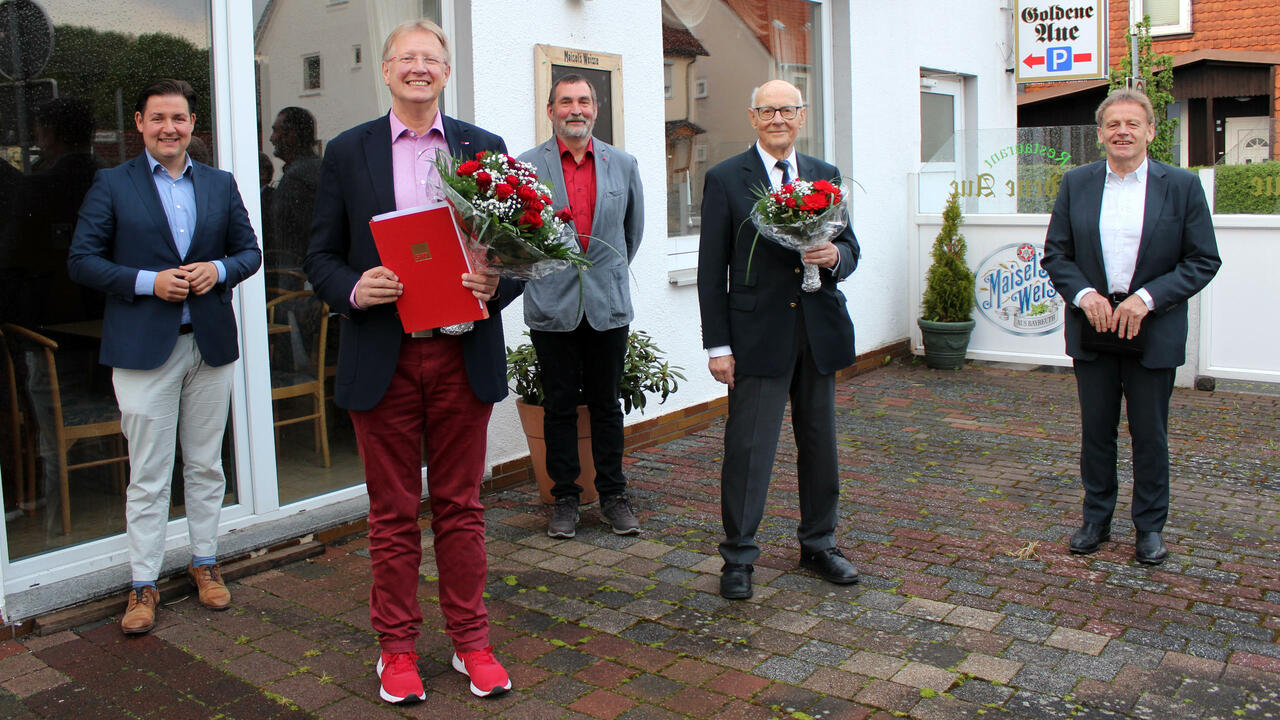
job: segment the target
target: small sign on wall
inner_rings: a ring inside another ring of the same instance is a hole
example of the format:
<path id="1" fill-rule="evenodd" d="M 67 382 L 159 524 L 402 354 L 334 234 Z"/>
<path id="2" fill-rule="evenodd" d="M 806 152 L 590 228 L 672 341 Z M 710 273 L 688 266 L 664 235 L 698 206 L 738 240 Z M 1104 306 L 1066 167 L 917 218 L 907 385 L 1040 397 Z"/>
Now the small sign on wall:
<path id="1" fill-rule="evenodd" d="M 1105 18 L 1107 4 L 1102 0 L 1066 0 L 1060 3 L 1049 0 L 1017 0 L 1015 8 L 1015 34 L 1016 82 L 1045 82 L 1103 78 L 1107 76 L 1107 39 Z"/>
<path id="2" fill-rule="evenodd" d="M 596 92 L 597 114 L 593 136 L 616 147 L 624 148 L 621 55 L 536 44 L 534 48 L 535 56 L 535 113 L 537 142 L 540 143 L 552 137 L 552 125 L 546 111 L 548 96 L 553 83 L 564 75 L 573 74 L 581 75 L 589 81 Z"/>

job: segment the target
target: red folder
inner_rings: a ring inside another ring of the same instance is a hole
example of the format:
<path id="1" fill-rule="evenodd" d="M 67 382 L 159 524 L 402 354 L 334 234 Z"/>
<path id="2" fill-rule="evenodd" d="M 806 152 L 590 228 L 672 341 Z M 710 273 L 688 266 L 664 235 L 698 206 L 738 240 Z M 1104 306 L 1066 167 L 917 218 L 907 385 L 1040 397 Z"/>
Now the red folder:
<path id="1" fill-rule="evenodd" d="M 462 286 L 460 276 L 473 270 L 465 249 L 463 236 L 449 205 L 443 204 L 423 206 L 374 216 L 369 223 L 382 264 L 397 275 L 404 288 L 396 306 L 406 333 L 488 318 L 487 308 L 471 291 Z"/>

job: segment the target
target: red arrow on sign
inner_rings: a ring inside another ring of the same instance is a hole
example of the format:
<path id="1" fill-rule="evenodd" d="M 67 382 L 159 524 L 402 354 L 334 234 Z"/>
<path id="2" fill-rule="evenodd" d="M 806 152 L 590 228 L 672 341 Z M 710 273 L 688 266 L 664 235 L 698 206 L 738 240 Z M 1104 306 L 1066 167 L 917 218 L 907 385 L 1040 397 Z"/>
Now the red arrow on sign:
<path id="1" fill-rule="evenodd" d="M 1046 60 L 1046 56 L 1036 56 L 1030 53 L 1023 61 L 1028 67 L 1033 68 L 1038 65 L 1043 65 Z M 1073 62 L 1090 62 L 1092 58 L 1092 53 L 1073 53 Z"/>

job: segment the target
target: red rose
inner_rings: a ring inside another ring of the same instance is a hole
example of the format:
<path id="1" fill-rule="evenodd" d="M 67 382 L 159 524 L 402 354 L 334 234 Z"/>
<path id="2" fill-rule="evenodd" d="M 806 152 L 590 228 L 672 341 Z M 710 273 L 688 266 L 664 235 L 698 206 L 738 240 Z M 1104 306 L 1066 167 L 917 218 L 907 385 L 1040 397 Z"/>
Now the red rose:
<path id="1" fill-rule="evenodd" d="M 525 226 L 535 229 L 539 228 L 544 224 L 540 213 L 531 211 L 527 211 L 518 218 L 517 224 L 522 227 Z"/>
<path id="2" fill-rule="evenodd" d="M 803 197 L 803 209 L 810 210 L 819 210 L 825 208 L 829 205 L 828 197 L 824 194 L 816 192 Z"/>
<path id="3" fill-rule="evenodd" d="M 789 183 L 781 186 L 780 191 L 785 194 L 789 194 L 794 192 L 794 186 Z"/>
<path id="4" fill-rule="evenodd" d="M 548 195 L 544 194 L 540 196 L 542 201 L 546 204 L 552 204 L 552 198 Z"/>
<path id="5" fill-rule="evenodd" d="M 482 164 L 474 159 L 463 163 L 459 165 L 456 171 L 457 175 L 462 176 L 469 176 L 473 174 L 481 168 Z"/>
<path id="6" fill-rule="evenodd" d="M 839 191 L 829 181 L 823 180 L 817 180 L 812 184 L 815 190 L 827 193 L 834 193 Z"/>
<path id="7" fill-rule="evenodd" d="M 831 201 L 833 205 L 838 203 L 842 201 L 842 192 L 838 189 L 833 189 L 831 192 Z"/>
<path id="8" fill-rule="evenodd" d="M 513 174 L 508 174 L 505 178 L 505 182 L 506 182 L 514 187 L 521 185 L 519 178 Z"/>
<path id="9" fill-rule="evenodd" d="M 525 185 L 521 185 L 516 190 L 517 197 L 526 203 L 533 201 L 538 199 L 538 194 L 531 186 Z"/>
<path id="10" fill-rule="evenodd" d="M 486 171 L 481 170 L 475 174 L 475 179 L 480 190 L 484 190 L 488 189 L 492 182 L 492 176 Z"/>
<path id="11" fill-rule="evenodd" d="M 475 154 L 475 160 L 484 160 L 489 153 L 489 151 L 480 151 Z"/>
<path id="12" fill-rule="evenodd" d="M 568 223 L 573 220 L 573 215 L 569 207 L 565 207 L 555 212 L 555 217 L 563 222 Z"/>
<path id="13" fill-rule="evenodd" d="M 494 193 L 498 200 L 505 200 L 511 196 L 515 191 L 513 187 L 505 183 L 500 183 L 494 187 Z"/>
<path id="14" fill-rule="evenodd" d="M 525 201 L 522 206 L 528 211 L 533 212 L 540 212 L 546 206 L 541 200 L 535 197 L 534 199 Z"/>
<path id="15" fill-rule="evenodd" d="M 797 204 L 795 197 L 787 196 L 783 201 L 786 207 L 794 209 Z"/>

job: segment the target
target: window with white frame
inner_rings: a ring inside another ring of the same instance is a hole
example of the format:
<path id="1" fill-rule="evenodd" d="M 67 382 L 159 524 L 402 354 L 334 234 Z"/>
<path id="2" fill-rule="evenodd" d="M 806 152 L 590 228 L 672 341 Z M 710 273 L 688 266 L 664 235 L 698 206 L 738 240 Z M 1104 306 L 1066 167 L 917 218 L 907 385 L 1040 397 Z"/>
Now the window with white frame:
<path id="1" fill-rule="evenodd" d="M 361 67 L 363 60 L 362 46 L 360 44 L 352 45 L 352 67 Z"/>
<path id="2" fill-rule="evenodd" d="M 1151 22 L 1150 32 L 1153 36 L 1191 33 L 1191 0 L 1130 0 L 1130 25 L 1140 24 L 1145 16 L 1150 16 Z"/>
<path id="3" fill-rule="evenodd" d="M 664 98 L 672 98 L 673 72 L 674 69 L 672 61 L 664 61 Z"/>
<path id="4" fill-rule="evenodd" d="M 304 56 L 302 64 L 303 76 L 302 88 L 304 92 L 313 92 L 321 90 L 321 59 L 319 54 Z"/>

